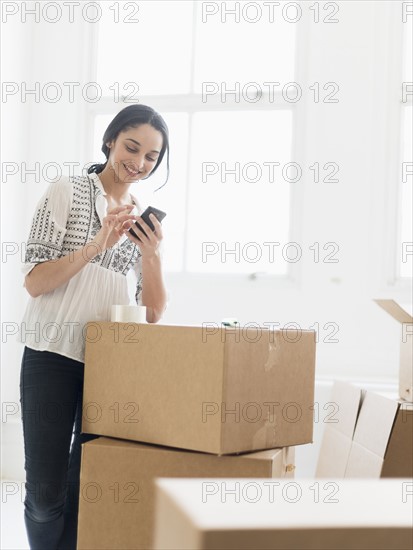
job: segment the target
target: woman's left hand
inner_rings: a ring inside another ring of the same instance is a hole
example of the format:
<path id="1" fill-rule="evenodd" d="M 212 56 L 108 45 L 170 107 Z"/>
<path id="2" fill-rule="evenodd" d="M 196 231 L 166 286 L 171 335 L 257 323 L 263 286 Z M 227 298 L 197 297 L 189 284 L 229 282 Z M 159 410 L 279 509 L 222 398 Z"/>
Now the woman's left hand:
<path id="1" fill-rule="evenodd" d="M 145 231 L 145 234 L 136 226 L 133 220 L 126 221 L 123 225 L 123 231 L 130 240 L 139 247 L 142 257 L 149 257 L 157 255 L 160 243 L 163 238 L 162 228 L 161 224 L 157 219 L 154 214 L 150 213 L 150 218 L 156 230 L 152 231 L 148 225 L 143 220 L 140 216 L 135 216 L 136 220 Z M 138 235 L 139 239 L 133 236 L 129 231 L 131 227 L 137 236 Z"/>

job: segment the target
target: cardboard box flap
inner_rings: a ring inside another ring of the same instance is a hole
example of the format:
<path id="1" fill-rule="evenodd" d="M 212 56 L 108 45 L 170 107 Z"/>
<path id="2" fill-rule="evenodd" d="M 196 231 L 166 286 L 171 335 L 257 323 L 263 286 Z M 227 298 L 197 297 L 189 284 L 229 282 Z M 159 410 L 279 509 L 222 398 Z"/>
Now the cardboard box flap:
<path id="1" fill-rule="evenodd" d="M 331 477 L 344 477 L 347 463 L 358 418 L 362 401 L 363 401 L 364 391 L 352 384 L 340 381 L 334 381 L 330 396 L 330 401 L 326 405 L 334 408 L 325 425 L 316 470 L 316 478 Z"/>
<path id="2" fill-rule="evenodd" d="M 412 310 L 412 304 L 405 304 L 399 305 L 395 300 L 389 299 L 375 299 L 374 301 L 395 319 L 401 323 L 413 323 Z"/>
<path id="3" fill-rule="evenodd" d="M 400 404 L 398 412 L 392 431 L 391 437 L 386 452 L 382 473 L 382 477 L 413 477 L 413 403 L 405 402 Z"/>
<path id="4" fill-rule="evenodd" d="M 332 388 L 330 403 L 337 407 L 331 416 L 331 420 L 326 425 L 339 431 L 344 435 L 352 439 L 360 410 L 360 406 L 364 392 L 359 388 L 349 383 L 340 381 L 335 381 Z"/>
<path id="5" fill-rule="evenodd" d="M 383 465 L 383 459 L 377 454 L 371 451 L 365 447 L 353 441 L 351 445 L 351 449 L 349 454 L 344 476 L 346 478 L 380 478 Z"/>
<path id="6" fill-rule="evenodd" d="M 324 432 L 321 446 L 318 458 L 315 476 L 317 478 L 342 478 L 345 476 L 346 468 L 352 445 L 352 438 L 345 435 L 338 431 L 327 426 Z"/>
<path id="7" fill-rule="evenodd" d="M 383 459 L 385 455 L 388 443 L 399 406 L 398 401 L 368 391 L 364 398 L 356 428 L 353 440 L 378 456 Z"/>

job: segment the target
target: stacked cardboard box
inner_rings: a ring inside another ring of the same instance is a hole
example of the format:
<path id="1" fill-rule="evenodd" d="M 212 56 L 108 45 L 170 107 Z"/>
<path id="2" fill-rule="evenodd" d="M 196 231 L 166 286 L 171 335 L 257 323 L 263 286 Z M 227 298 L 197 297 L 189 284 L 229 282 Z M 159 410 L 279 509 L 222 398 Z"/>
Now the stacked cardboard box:
<path id="1" fill-rule="evenodd" d="M 151 548 L 154 506 L 153 482 L 156 477 L 278 477 L 291 476 L 294 468 L 293 446 L 312 442 L 315 362 L 315 331 L 275 330 L 248 328 L 215 328 L 97 322 L 87 326 L 82 432 L 106 436 L 85 444 L 82 450 L 81 489 L 79 510 L 78 549 Z"/>
<path id="2" fill-rule="evenodd" d="M 111 438 L 100 437 L 84 445 L 82 459 L 82 481 L 78 533 L 78 549 L 84 550 L 109 549 L 138 549 L 147 550 L 153 547 L 153 538 L 155 514 L 155 489 L 154 482 L 157 477 L 213 478 L 228 477 L 274 478 L 294 477 L 294 447 L 262 451 L 232 456 L 222 456 L 144 444 Z"/>
<path id="3" fill-rule="evenodd" d="M 218 454 L 228 454 L 308 443 L 312 441 L 315 357 L 315 331 L 275 330 L 247 328 L 239 329 L 224 328 L 209 330 L 204 327 L 102 322 L 88 324 L 85 362 L 83 432 Z"/>
<path id="4" fill-rule="evenodd" d="M 336 405 L 336 411 L 325 427 L 315 477 L 341 478 L 352 477 L 378 478 L 383 477 L 413 477 L 413 404 L 391 394 L 366 391 L 354 385 L 343 382 L 334 382 L 330 401 Z"/>

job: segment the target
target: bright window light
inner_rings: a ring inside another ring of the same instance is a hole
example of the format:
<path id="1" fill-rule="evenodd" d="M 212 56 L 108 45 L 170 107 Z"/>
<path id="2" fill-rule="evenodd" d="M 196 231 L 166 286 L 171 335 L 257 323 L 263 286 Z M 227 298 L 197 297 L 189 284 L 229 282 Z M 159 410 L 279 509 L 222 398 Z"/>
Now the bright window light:
<path id="1" fill-rule="evenodd" d="M 283 177 L 282 172 L 290 161 L 291 151 L 292 114 L 288 111 L 235 111 L 223 112 L 195 113 L 193 124 L 193 146 L 191 158 L 190 184 L 188 190 L 188 244 L 187 267 L 189 271 L 226 273 L 230 272 L 245 273 L 260 271 L 285 274 L 285 263 L 273 261 L 264 242 L 279 242 L 282 247 L 288 240 L 290 184 Z M 240 252 L 231 254 L 225 250 L 235 250 L 239 242 Z M 293 169 L 287 176 L 294 179 Z M 246 246 L 249 242 L 257 245 Z"/>
<path id="2" fill-rule="evenodd" d="M 105 94 L 106 102 L 93 106 L 94 126 L 94 148 L 90 154 L 92 163 L 105 160 L 100 150 L 103 134 L 113 115 L 131 102 L 114 101 L 116 82 L 120 95 L 134 90 L 125 86 L 130 81 L 139 87 L 135 104 L 144 96 L 145 102 L 161 112 L 171 130 L 170 181 L 158 192 L 153 192 L 165 182 L 165 164 L 150 180 L 134 184 L 131 189 L 144 206 L 150 204 L 165 211 L 164 271 L 215 274 L 263 272 L 284 277 L 290 264 L 282 260 L 281 247 L 289 241 L 291 190 L 296 173 L 291 166 L 294 103 L 266 104 L 250 101 L 250 95 L 258 86 L 264 94 L 280 91 L 286 83 L 294 81 L 296 25 L 286 22 L 280 13 L 273 15 L 268 2 L 243 3 L 239 2 L 211 3 L 220 11 L 238 6 L 242 13 L 240 21 L 228 14 L 224 24 L 220 13 L 205 19 L 204 6 L 208 3 L 184 1 L 150 1 L 118 3 L 101 2 L 102 10 L 108 12 L 99 22 L 96 49 L 97 80 Z M 202 98 L 202 82 L 226 83 L 227 90 L 239 85 L 240 96 L 235 98 L 229 94 L 226 101 L 220 101 L 220 94 L 215 97 L 213 106 Z M 218 253 L 205 255 L 205 242 L 219 248 Z M 129 17 L 133 22 L 116 24 L 115 17 L 122 21 Z M 239 247 L 238 257 L 229 253 L 233 247 Z M 251 83 L 255 84 L 243 96 L 243 88 Z M 266 85 L 279 82 L 279 89 Z M 231 170 L 239 171 L 237 176 L 231 175 Z"/>
<path id="3" fill-rule="evenodd" d="M 97 81 L 104 90 L 115 93 L 112 88 L 117 82 L 121 91 L 133 96 L 189 93 L 190 79 L 191 43 L 193 12 L 193 1 L 144 1 L 142 2 L 101 2 L 102 10 L 109 11 L 100 21 L 97 54 Z M 126 87 L 128 81 L 139 86 L 138 90 L 132 86 Z M 116 15 L 119 20 L 116 24 Z"/>

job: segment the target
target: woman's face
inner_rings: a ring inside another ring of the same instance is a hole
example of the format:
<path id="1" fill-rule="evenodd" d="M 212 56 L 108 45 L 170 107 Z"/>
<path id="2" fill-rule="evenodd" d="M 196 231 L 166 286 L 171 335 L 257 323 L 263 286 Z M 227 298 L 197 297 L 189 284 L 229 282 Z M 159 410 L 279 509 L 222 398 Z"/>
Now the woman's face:
<path id="1" fill-rule="evenodd" d="M 143 124 L 136 128 L 131 128 L 125 131 L 121 132 L 115 140 L 107 144 L 110 149 L 110 153 L 108 165 L 115 173 L 115 178 L 126 183 L 138 180 L 147 177 L 156 166 L 163 142 L 163 137 L 161 133 L 148 124 Z"/>

